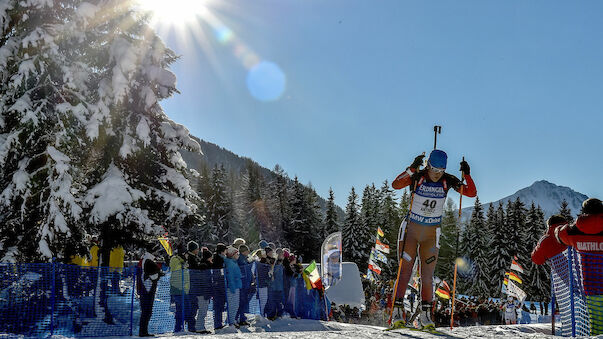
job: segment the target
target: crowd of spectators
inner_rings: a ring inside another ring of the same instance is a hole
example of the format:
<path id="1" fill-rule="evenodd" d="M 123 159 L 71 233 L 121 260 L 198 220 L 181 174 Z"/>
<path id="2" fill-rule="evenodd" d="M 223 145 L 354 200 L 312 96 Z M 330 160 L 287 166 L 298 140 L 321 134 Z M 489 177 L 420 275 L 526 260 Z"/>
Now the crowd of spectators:
<path id="1" fill-rule="evenodd" d="M 247 316 L 251 299 L 256 296 L 259 300 L 260 314 L 270 320 L 274 320 L 286 314 L 293 318 L 326 318 L 321 307 L 315 307 L 321 303 L 316 300 L 316 305 L 307 305 L 307 301 L 296 297 L 300 288 L 305 291 L 306 287 L 302 278 L 303 267 L 299 258 L 287 248 L 276 248 L 274 244 L 260 241 L 258 249 L 252 252 L 244 239 L 238 238 L 231 246 L 221 243 L 217 244 L 213 252 L 206 247 L 201 247 L 194 241 L 179 245 L 169 261 L 170 273 L 170 295 L 175 308 L 175 333 L 184 331 L 186 325 L 189 332 L 210 333 L 205 327 L 205 319 L 210 301 L 213 301 L 213 310 L 214 330 L 223 329 L 226 325 L 238 327 L 249 325 Z M 140 279 L 142 286 L 149 286 L 148 292 L 152 295 L 154 286 L 160 277 L 154 265 L 147 271 L 147 262 L 143 259 L 139 264 L 141 271 Z M 153 309 L 143 309 L 139 335 L 144 336 L 148 335 L 148 319 Z M 227 311 L 226 324 L 222 316 Z M 144 258 L 151 258 L 151 254 L 147 252 Z"/>

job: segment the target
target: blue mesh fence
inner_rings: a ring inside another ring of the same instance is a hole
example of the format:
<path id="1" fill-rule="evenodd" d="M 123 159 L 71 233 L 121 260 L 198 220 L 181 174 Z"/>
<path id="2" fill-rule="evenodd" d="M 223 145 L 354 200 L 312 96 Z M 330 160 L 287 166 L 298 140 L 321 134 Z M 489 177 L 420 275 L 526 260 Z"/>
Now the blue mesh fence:
<path id="1" fill-rule="evenodd" d="M 549 260 L 552 268 L 551 273 L 554 297 L 558 304 L 561 318 L 561 336 L 585 336 L 603 334 L 603 255 L 581 252 L 570 247 L 565 251 Z"/>
<path id="2" fill-rule="evenodd" d="M 154 295 L 150 295 L 145 288 L 141 289 L 141 268 L 136 266 L 120 268 L 102 267 L 87 267 L 54 263 L 42 264 L 0 264 L 0 333 L 18 334 L 27 337 L 46 337 L 53 335 L 76 337 L 124 336 L 139 334 L 141 321 L 148 319 L 148 332 L 157 334 L 184 331 L 203 331 L 254 319 L 257 314 L 270 318 L 288 315 L 292 317 L 312 319 L 325 319 L 324 300 L 316 290 L 308 290 L 300 273 L 286 273 L 282 265 L 270 265 L 255 263 L 240 267 L 240 277 L 234 269 L 180 270 L 171 271 L 165 267 L 157 283 Z"/>

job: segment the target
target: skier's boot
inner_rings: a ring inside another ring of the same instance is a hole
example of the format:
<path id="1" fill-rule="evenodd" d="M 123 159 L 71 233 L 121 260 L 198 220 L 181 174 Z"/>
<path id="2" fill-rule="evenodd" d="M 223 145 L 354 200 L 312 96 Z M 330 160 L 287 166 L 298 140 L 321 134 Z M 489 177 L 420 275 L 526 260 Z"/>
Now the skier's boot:
<path id="1" fill-rule="evenodd" d="M 422 301 L 421 308 L 420 318 L 420 322 L 422 327 L 422 329 L 431 329 L 431 330 L 435 329 L 435 325 L 433 321 L 431 316 L 432 312 L 432 303 L 429 301 Z"/>
<path id="2" fill-rule="evenodd" d="M 391 324 L 391 328 L 395 329 L 396 328 L 400 328 L 405 327 L 405 321 L 404 316 L 405 312 L 404 307 L 404 299 L 400 298 L 396 298 L 394 304 L 392 320 Z"/>

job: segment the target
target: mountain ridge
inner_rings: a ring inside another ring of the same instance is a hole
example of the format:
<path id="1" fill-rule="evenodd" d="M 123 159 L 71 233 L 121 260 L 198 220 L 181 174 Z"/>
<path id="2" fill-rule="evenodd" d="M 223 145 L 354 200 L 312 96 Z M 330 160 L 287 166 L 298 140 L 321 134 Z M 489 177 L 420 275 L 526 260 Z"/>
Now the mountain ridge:
<path id="1" fill-rule="evenodd" d="M 580 211 L 582 202 L 588 198 L 586 195 L 576 191 L 569 187 L 557 185 L 546 180 L 542 179 L 536 181 L 531 185 L 517 191 L 513 194 L 493 202 L 486 203 L 482 203 L 484 210 L 488 209 L 490 204 L 494 204 L 495 209 L 501 201 L 504 207 L 509 200 L 514 201 L 518 198 L 528 206 L 533 202 L 542 208 L 546 218 L 557 213 L 563 200 L 567 201 L 569 207 L 575 218 Z M 462 219 L 467 220 L 469 219 L 473 210 L 473 206 L 462 209 Z"/>

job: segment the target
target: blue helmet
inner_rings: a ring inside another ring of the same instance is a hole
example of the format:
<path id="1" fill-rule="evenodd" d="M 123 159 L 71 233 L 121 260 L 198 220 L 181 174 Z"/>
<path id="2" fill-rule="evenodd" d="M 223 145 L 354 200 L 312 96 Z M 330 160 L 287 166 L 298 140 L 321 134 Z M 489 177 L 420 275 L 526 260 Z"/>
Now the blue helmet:
<path id="1" fill-rule="evenodd" d="M 439 168 L 446 168 L 447 162 L 447 155 L 444 151 L 438 150 L 437 149 L 432 151 L 429 157 L 428 162 L 432 167 Z"/>
<path id="2" fill-rule="evenodd" d="M 261 240 L 259 243 L 260 250 L 261 249 L 266 249 L 264 248 L 268 247 L 268 242 L 264 240 Z"/>

